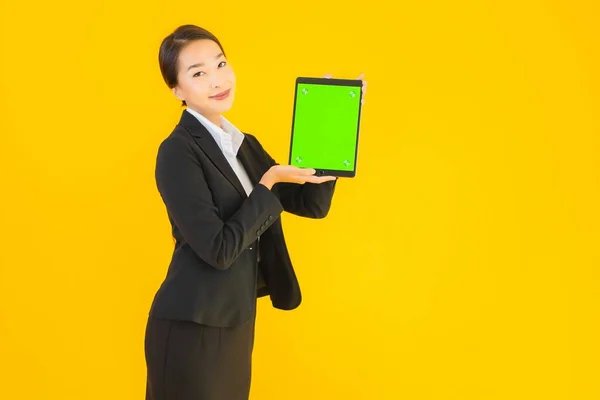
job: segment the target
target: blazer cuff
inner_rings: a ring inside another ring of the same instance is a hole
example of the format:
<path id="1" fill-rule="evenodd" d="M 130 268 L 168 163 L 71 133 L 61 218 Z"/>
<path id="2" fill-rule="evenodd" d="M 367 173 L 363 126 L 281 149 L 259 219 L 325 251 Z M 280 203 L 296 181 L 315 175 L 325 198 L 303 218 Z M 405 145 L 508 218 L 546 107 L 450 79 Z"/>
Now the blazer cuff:
<path id="1" fill-rule="evenodd" d="M 284 208 L 275 193 L 262 184 L 256 185 L 251 194 L 252 195 L 256 196 L 261 208 L 262 213 L 258 216 L 256 230 L 251 233 L 256 234 L 257 238 L 271 226 L 284 210 Z"/>

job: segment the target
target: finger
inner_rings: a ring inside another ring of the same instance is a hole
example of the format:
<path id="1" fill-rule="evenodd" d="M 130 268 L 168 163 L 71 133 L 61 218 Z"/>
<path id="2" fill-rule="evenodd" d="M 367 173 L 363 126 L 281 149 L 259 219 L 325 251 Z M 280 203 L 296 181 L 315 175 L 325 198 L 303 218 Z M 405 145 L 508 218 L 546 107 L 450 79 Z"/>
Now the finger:
<path id="1" fill-rule="evenodd" d="M 302 176 L 311 176 L 316 174 L 316 170 L 312 168 L 300 168 L 299 171 L 299 175 Z"/>
<path id="2" fill-rule="evenodd" d="M 324 75 L 324 78 L 329 79 L 333 78 L 333 74 L 328 74 Z"/>
<path id="3" fill-rule="evenodd" d="M 325 176 L 321 177 L 311 176 L 313 177 L 307 177 L 305 182 L 316 183 L 318 184 L 330 181 L 336 180 L 336 177 L 329 176 Z"/>
<path id="4" fill-rule="evenodd" d="M 289 175 L 288 178 L 296 182 L 305 181 L 309 179 L 311 179 L 316 176 L 315 173 L 311 173 L 307 170 L 303 170 Z"/>
<path id="5" fill-rule="evenodd" d="M 287 172 L 291 174 L 299 174 L 301 175 L 308 174 L 308 175 L 317 173 L 315 172 L 317 171 L 313 168 L 305 167 L 300 167 L 291 165 L 287 165 L 284 167 L 288 170 Z"/>
<path id="6" fill-rule="evenodd" d="M 362 80 L 364 77 L 364 73 L 362 73 L 355 79 L 358 80 Z"/>

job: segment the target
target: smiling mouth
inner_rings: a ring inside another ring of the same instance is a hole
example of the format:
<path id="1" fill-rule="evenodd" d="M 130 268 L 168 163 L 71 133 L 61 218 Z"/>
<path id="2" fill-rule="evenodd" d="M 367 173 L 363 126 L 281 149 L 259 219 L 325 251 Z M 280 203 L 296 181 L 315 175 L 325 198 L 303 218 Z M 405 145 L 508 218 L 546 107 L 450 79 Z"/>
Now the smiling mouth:
<path id="1" fill-rule="evenodd" d="M 221 100 L 225 99 L 229 96 L 230 92 L 231 89 L 229 89 L 225 91 L 213 96 L 210 96 L 211 99 Z"/>

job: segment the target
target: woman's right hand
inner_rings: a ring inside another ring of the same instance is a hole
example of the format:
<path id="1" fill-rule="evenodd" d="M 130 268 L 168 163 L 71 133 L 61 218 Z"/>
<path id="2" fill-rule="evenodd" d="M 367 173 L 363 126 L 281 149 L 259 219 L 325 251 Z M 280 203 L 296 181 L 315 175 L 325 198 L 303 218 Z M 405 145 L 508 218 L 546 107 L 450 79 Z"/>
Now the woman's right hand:
<path id="1" fill-rule="evenodd" d="M 336 180 L 336 177 L 330 176 L 323 176 L 319 177 L 314 175 L 316 171 L 311 168 L 303 168 L 287 165 L 274 165 L 264 174 L 259 183 L 264 185 L 270 190 L 274 184 L 283 182 L 300 184 L 309 183 L 313 183 L 318 184 L 330 181 Z"/>

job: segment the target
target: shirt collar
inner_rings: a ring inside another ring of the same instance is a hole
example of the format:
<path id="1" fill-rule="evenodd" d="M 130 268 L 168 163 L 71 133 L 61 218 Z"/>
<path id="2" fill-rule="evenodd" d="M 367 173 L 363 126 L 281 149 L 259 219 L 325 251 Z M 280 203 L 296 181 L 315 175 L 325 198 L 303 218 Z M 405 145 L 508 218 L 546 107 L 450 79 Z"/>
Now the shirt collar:
<path id="1" fill-rule="evenodd" d="M 216 142 L 221 150 L 224 154 L 230 146 L 226 144 L 230 141 L 233 152 L 233 156 L 237 154 L 245 137 L 243 133 L 238 129 L 229 121 L 225 117 L 221 116 L 221 127 L 215 124 L 198 112 L 188 107 L 186 110 L 200 121 L 209 132 Z"/>

